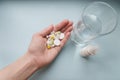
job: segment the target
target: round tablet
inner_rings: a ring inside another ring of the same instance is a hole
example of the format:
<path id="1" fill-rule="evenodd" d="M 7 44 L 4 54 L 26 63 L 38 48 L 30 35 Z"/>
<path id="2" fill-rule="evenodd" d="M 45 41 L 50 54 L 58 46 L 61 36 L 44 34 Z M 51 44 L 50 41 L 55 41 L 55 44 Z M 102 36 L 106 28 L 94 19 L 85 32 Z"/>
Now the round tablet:
<path id="1" fill-rule="evenodd" d="M 54 45 L 56 45 L 56 46 L 60 45 L 60 40 L 59 39 L 55 39 L 54 41 Z"/>
<path id="2" fill-rule="evenodd" d="M 64 33 L 61 33 L 59 38 L 62 39 L 64 38 Z"/>

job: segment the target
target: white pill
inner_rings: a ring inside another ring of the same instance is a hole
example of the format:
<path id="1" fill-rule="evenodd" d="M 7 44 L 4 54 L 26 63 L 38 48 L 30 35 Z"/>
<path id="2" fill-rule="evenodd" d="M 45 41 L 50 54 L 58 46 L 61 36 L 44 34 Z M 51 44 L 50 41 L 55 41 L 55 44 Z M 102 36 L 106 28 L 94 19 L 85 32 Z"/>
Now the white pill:
<path id="1" fill-rule="evenodd" d="M 64 37 L 64 33 L 61 33 L 59 39 L 63 39 Z"/>
<path id="2" fill-rule="evenodd" d="M 54 41 L 54 45 L 56 45 L 56 46 L 60 45 L 60 40 L 59 39 L 55 39 Z"/>
<path id="3" fill-rule="evenodd" d="M 86 48 L 83 48 L 80 53 L 80 54 L 82 57 L 86 57 L 89 56 L 88 51 L 87 52 Z"/>
<path id="4" fill-rule="evenodd" d="M 46 38 L 49 38 L 49 35 L 47 35 Z"/>
<path id="5" fill-rule="evenodd" d="M 59 33 L 58 35 L 57 33 L 56 38 L 59 39 L 60 37 Z"/>
<path id="6" fill-rule="evenodd" d="M 98 50 L 98 46 L 89 45 L 87 46 L 82 49 L 80 54 L 82 55 L 80 56 L 87 57 L 91 55 L 95 55 L 97 50 Z"/>

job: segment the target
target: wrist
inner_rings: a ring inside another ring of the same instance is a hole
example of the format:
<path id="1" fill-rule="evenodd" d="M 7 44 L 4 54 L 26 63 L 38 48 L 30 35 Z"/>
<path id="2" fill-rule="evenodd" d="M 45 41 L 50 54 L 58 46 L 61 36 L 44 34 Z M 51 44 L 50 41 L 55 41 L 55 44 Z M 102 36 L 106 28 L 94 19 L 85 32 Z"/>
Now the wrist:
<path id="1" fill-rule="evenodd" d="M 35 71 L 39 68 L 35 61 L 33 56 L 27 53 L 23 56 L 25 57 L 25 61 L 26 59 L 29 65 L 30 63 L 31 67 L 32 65 Z"/>
<path id="2" fill-rule="evenodd" d="M 38 68 L 36 69 L 40 69 L 48 65 L 48 64 L 45 59 L 42 59 L 44 58 L 39 56 L 41 55 L 34 55 L 34 53 L 28 52 L 26 54 L 30 59 L 32 64 L 33 64 Z M 39 54 L 40 54 L 40 53 L 39 52 Z"/>
<path id="3" fill-rule="evenodd" d="M 32 58 L 29 54 L 26 54 L 20 58 L 16 61 L 5 68 L 4 69 L 3 71 L 2 69 L 1 76 L 3 73 L 3 77 L 0 78 L 4 78 L 1 80 L 9 80 L 7 79 L 12 80 L 25 80 L 29 78 L 38 68 L 36 64 L 35 64 L 33 59 Z"/>

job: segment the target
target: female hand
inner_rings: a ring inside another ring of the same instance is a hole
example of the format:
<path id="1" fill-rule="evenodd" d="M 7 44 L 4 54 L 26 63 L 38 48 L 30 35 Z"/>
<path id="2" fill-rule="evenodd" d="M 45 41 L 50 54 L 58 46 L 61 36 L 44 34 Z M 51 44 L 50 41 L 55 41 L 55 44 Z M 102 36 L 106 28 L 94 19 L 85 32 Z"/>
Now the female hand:
<path id="1" fill-rule="evenodd" d="M 42 31 L 37 33 L 33 35 L 32 40 L 28 49 L 27 54 L 27 55 L 31 55 L 30 56 L 34 61 L 39 69 L 40 68 L 41 68 L 47 65 L 53 61 L 60 51 L 67 41 L 69 39 L 70 35 L 71 32 L 73 27 L 72 26 L 73 23 L 72 22 L 67 20 L 64 20 L 58 24 L 54 27 L 55 26 L 51 25 Z M 54 32 L 59 31 L 64 32 L 65 36 L 63 40 L 61 42 L 60 46 L 59 46 L 52 48 L 48 49 L 46 46 L 46 40 L 47 42 L 46 35 L 47 35 L 51 33 L 52 31 L 56 31 Z"/>

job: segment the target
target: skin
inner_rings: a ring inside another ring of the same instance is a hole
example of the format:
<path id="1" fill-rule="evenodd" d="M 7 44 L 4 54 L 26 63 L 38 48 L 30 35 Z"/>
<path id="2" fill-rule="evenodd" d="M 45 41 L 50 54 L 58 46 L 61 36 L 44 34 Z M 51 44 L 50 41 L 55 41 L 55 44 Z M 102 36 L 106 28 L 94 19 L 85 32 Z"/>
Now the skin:
<path id="1" fill-rule="evenodd" d="M 60 51 L 63 47 L 69 38 L 73 27 L 72 26 L 73 23 L 71 21 L 67 20 L 63 20 L 63 21 L 54 26 L 52 25 L 51 25 L 45 29 L 40 32 L 34 34 L 32 38 L 31 42 L 28 49 L 26 53 L 16 61 L 13 63 L 9 65 L 1 70 L 0 71 L 0 80 L 26 80 L 35 72 L 39 69 L 40 69 L 48 65 L 56 58 Z M 65 33 L 65 37 L 61 42 L 60 46 L 55 47 L 50 49 L 47 48 L 45 42 L 46 44 L 47 38 L 46 40 L 46 35 L 50 34 L 51 31 L 60 31 Z"/>

